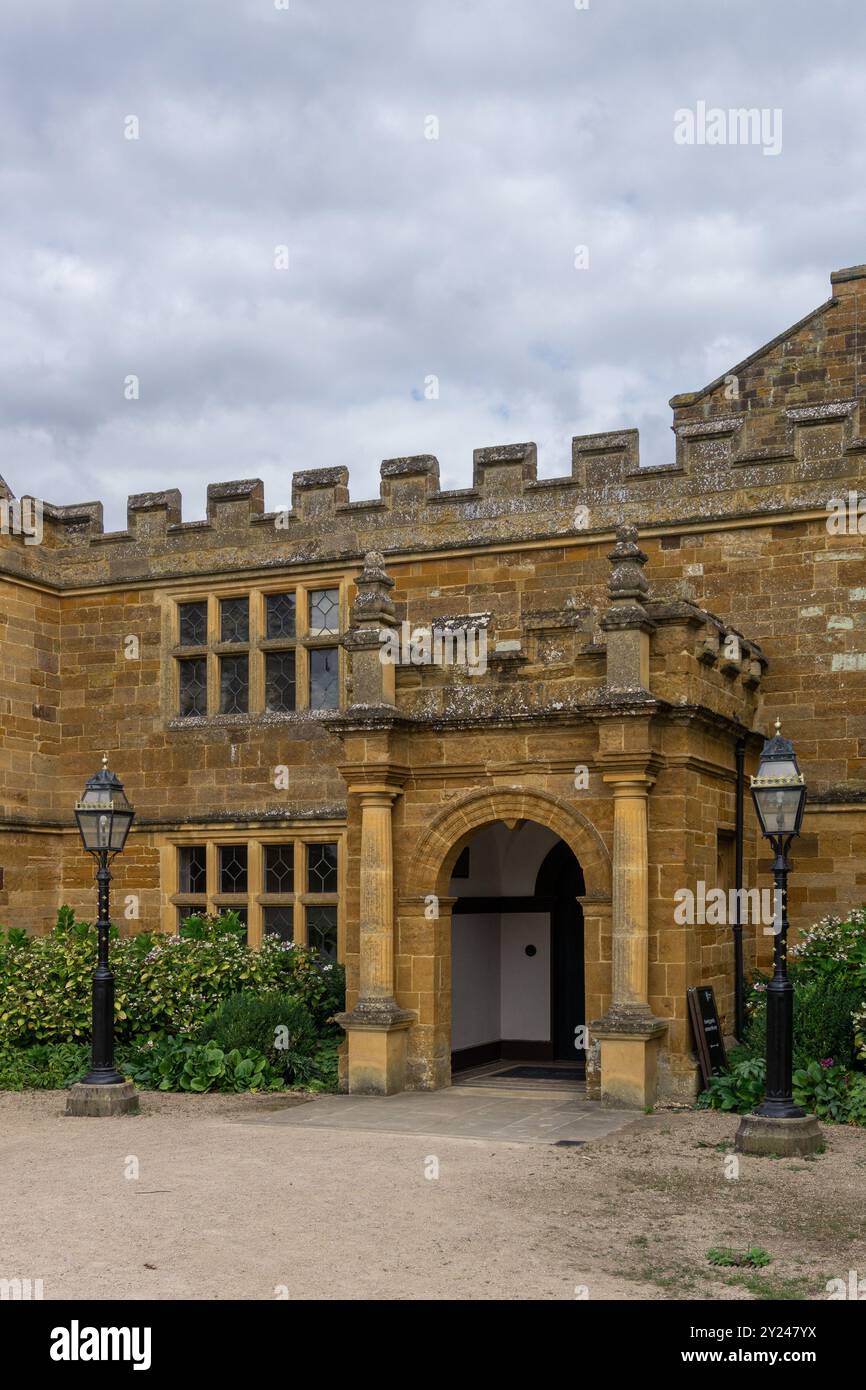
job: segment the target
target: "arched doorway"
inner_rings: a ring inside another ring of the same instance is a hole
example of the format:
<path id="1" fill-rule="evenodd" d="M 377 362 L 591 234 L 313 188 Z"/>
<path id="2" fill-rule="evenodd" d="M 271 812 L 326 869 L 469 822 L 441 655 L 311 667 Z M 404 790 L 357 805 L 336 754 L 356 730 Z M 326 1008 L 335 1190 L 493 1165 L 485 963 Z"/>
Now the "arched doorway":
<path id="1" fill-rule="evenodd" d="M 532 821 L 496 822 L 478 829 L 463 847 L 453 867 L 448 896 L 453 899 L 451 914 L 451 1067 L 456 1076 L 500 1062 L 517 1064 L 505 1070 L 527 1078 L 549 1079 L 548 1071 L 567 1076 L 562 1064 L 572 1064 L 574 1080 L 583 1061 L 585 1015 L 583 913 L 577 898 L 585 892 L 584 876 L 573 850 L 552 829 Z"/>

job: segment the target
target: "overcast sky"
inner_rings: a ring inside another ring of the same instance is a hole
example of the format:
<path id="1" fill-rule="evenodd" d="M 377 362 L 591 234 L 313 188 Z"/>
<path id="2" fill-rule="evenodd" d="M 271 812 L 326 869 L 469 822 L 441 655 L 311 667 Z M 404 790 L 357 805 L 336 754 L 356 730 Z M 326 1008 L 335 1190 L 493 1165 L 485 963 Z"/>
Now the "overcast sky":
<path id="1" fill-rule="evenodd" d="M 206 482 L 262 476 L 270 509 L 288 503 L 292 470 L 347 464 L 352 499 L 377 496 L 380 459 L 419 452 L 438 455 L 444 487 L 469 485 L 473 447 L 534 439 L 542 476 L 568 472 L 572 434 L 637 425 L 644 463 L 672 462 L 669 396 L 703 385 L 828 297 L 830 270 L 866 260 L 866 8 L 845 0 L 588 0 L 391 0 L 263 0 L 4 0 L 0 9 L 0 180 L 0 470 L 13 489 L 62 503 L 103 499 L 108 527 L 124 526 L 127 493 L 181 487 L 186 520 L 203 515 Z M 676 144 L 674 112 L 698 106 L 782 110 L 782 152 L 767 156 L 760 145 Z"/>

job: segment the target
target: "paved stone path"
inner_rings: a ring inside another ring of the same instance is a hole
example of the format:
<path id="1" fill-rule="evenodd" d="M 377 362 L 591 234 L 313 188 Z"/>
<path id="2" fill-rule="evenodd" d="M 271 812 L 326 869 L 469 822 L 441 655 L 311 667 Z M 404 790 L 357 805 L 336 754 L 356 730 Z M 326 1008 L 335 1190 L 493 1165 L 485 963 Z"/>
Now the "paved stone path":
<path id="1" fill-rule="evenodd" d="M 542 1091 L 503 1092 L 476 1088 L 454 1087 L 432 1092 L 408 1092 L 386 1098 L 344 1095 L 323 1096 L 308 1104 L 250 1116 L 248 1123 L 478 1139 L 502 1142 L 554 1144 L 561 1141 L 580 1142 L 602 1137 L 641 1120 L 635 1111 L 607 1109 L 582 1097 Z"/>

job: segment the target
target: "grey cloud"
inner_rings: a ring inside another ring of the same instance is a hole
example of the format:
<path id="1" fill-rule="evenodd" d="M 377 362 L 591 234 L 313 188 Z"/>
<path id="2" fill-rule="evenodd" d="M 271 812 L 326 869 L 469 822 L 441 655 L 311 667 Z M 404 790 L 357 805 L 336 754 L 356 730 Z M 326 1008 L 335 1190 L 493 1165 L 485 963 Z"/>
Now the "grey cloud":
<path id="1" fill-rule="evenodd" d="M 437 452 L 446 483 L 467 484 L 473 447 L 534 437 L 545 474 L 568 469 L 570 434 L 620 425 L 640 427 L 645 461 L 671 457 L 668 396 L 703 384 L 828 296 L 828 271 L 863 259 L 863 156 L 858 131 L 866 84 L 859 62 L 866 21 L 851 5 L 732 1 L 724 6 L 592 0 L 586 12 L 566 0 L 437 0 L 436 4 L 292 0 L 287 14 L 267 0 L 116 3 L 19 2 L 0 13 L 3 222 L 0 226 L 0 469 L 11 485 L 63 502 L 102 497 L 109 525 L 123 525 L 126 493 L 180 484 L 187 516 L 202 513 L 207 481 L 261 474 L 271 506 L 287 499 L 291 469 L 348 463 L 353 497 L 376 495 L 380 458 L 410 452 Z M 755 148 L 676 147 L 673 112 L 696 104 L 781 107 L 785 140 L 775 160 Z M 122 382 L 132 372 L 142 381 L 139 401 L 125 401 Z M 142 123 L 138 142 L 123 139 L 123 119 L 133 113 Z M 590 270 L 574 269 L 575 245 L 589 245 Z M 274 246 L 289 246 L 290 270 L 274 269 Z M 425 377 L 439 377 L 439 400 L 423 399 Z M 424 119 L 438 117 L 440 139 L 424 139 Z"/>

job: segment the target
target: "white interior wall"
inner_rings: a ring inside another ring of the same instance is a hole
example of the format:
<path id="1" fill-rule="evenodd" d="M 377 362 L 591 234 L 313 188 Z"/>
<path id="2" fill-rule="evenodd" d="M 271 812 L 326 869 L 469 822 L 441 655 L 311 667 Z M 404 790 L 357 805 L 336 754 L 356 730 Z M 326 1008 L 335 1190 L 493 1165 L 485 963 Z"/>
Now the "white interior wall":
<path id="1" fill-rule="evenodd" d="M 498 913 L 488 914 L 460 914 L 452 921 L 452 1051 L 500 1040 L 501 1036 L 500 996 L 500 918 Z"/>
<path id="2" fill-rule="evenodd" d="M 452 1051 L 500 1040 L 547 1040 L 550 1036 L 550 914 L 510 913 L 461 914 L 452 917 Z M 491 897 L 532 895 L 540 865 L 558 838 L 553 832 L 531 821 L 511 831 L 499 821 L 479 830 L 470 843 L 470 876 L 466 879 L 452 879 L 448 893 L 454 896 Z M 534 957 L 525 954 L 527 944 L 537 947 Z"/>
<path id="3" fill-rule="evenodd" d="M 500 919 L 500 1015 L 501 1039 L 547 1041 L 551 1036 L 550 999 L 551 983 L 550 940 L 550 913 L 502 913 Z M 525 954 L 527 945 L 536 946 L 536 953 L 530 957 Z"/>

